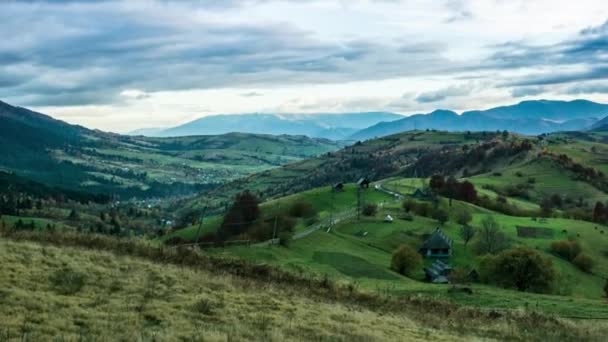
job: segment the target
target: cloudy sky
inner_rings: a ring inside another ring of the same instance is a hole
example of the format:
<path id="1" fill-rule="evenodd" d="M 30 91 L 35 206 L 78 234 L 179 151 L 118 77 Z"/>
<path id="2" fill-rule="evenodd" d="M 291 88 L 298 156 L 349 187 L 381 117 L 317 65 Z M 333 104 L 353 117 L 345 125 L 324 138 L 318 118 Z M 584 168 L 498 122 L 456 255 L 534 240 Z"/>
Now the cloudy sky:
<path id="1" fill-rule="evenodd" d="M 40 111 L 70 122 L 111 131 L 126 132 L 136 128 L 172 126 L 206 115 L 222 113 L 273 112 L 335 112 L 379 110 L 410 114 L 444 108 L 457 110 L 478 109 L 538 98 L 563 99 L 585 98 L 608 103 L 608 8 L 604 0 L 372 0 L 202 0 L 198 1 L 142 0 L 115 1 L 111 0 L 1 0 L 0 8 L 0 100 Z"/>

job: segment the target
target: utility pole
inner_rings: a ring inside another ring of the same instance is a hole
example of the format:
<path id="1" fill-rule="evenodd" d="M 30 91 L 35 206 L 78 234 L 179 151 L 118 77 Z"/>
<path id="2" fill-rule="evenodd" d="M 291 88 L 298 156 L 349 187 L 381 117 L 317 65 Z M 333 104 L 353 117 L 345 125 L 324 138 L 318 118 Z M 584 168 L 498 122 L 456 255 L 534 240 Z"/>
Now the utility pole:
<path id="1" fill-rule="evenodd" d="M 278 217 L 280 209 L 280 204 L 281 203 L 277 202 L 277 210 L 275 214 L 274 226 L 273 231 L 273 244 L 275 240 L 277 235 Z"/>
<path id="2" fill-rule="evenodd" d="M 357 191 L 357 219 L 359 222 L 360 218 L 361 200 L 361 188 L 362 187 L 358 186 Z"/>
<path id="3" fill-rule="evenodd" d="M 195 241 L 196 243 L 196 245 L 198 245 L 200 236 L 200 232 L 201 232 L 205 215 L 207 208 L 207 206 L 205 206 L 202 211 L 202 212 L 199 225 L 197 232 Z"/>
<path id="4" fill-rule="evenodd" d="M 333 226 L 333 219 L 334 203 L 335 189 L 332 188 L 331 196 L 330 211 L 330 215 L 329 228 L 330 230 Z"/>

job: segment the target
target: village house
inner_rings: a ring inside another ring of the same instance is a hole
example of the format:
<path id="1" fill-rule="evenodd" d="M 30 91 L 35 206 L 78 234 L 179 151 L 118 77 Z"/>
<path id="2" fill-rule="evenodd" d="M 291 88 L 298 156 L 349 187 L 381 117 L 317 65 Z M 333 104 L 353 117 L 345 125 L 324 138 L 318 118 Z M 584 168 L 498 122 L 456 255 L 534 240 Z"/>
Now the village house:
<path id="1" fill-rule="evenodd" d="M 357 185 L 360 188 L 369 188 L 370 182 L 370 181 L 367 177 L 363 177 L 358 180 Z"/>
<path id="2" fill-rule="evenodd" d="M 452 269 L 450 265 L 440 260 L 436 260 L 428 267 L 424 268 L 425 276 L 427 281 L 434 283 L 438 283 L 443 284 L 450 282 L 448 278 L 450 273 Z"/>
<path id="3" fill-rule="evenodd" d="M 338 183 L 337 183 L 332 186 L 332 190 L 335 192 L 342 192 L 344 189 L 344 184 L 340 182 Z"/>
<path id="4" fill-rule="evenodd" d="M 440 228 L 436 228 L 432 235 L 425 241 L 419 249 L 419 253 L 424 257 L 431 258 L 449 258 L 452 253 L 452 240 L 447 237 Z"/>

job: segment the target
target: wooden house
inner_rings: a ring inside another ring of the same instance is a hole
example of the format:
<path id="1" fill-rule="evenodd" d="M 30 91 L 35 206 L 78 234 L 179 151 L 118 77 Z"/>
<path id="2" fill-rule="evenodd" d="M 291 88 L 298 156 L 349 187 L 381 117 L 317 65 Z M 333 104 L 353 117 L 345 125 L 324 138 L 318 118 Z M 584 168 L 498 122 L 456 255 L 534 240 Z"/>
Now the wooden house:
<path id="1" fill-rule="evenodd" d="M 370 182 L 371 184 L 370 180 L 366 177 L 363 177 L 358 180 L 357 185 L 360 188 L 369 188 Z"/>
<path id="2" fill-rule="evenodd" d="M 452 240 L 447 237 L 440 228 L 436 228 L 436 230 L 431 235 L 422 245 L 419 249 L 419 253 L 424 257 L 431 258 L 449 258 L 452 253 Z"/>
<path id="3" fill-rule="evenodd" d="M 435 283 L 448 283 L 449 281 L 448 277 L 452 269 L 450 265 L 440 260 L 435 260 L 432 264 L 424 269 L 426 280 Z"/>

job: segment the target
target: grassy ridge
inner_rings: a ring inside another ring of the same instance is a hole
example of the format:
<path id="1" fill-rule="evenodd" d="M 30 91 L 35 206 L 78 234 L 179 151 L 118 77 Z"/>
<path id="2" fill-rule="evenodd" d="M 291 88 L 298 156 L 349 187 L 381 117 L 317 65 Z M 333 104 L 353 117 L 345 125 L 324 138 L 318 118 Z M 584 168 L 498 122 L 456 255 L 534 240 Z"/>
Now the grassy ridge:
<path id="1" fill-rule="evenodd" d="M 255 340 L 276 341 L 294 339 L 352 341 L 417 340 L 464 340 L 494 338 L 516 340 L 541 340 L 546 338 L 564 340 L 601 340 L 606 330 L 605 324 L 573 323 L 525 311 L 509 313 L 487 312 L 414 297 L 386 297 L 361 293 L 350 286 L 342 287 L 323 281 L 319 283 L 304 279 L 271 276 L 264 281 L 265 273 L 247 271 L 248 266 L 224 262 L 207 269 L 200 256 L 187 252 L 178 258 L 186 268 L 152 262 L 151 256 L 157 253 L 131 242 L 119 243 L 107 238 L 58 236 L 48 239 L 38 234 L 22 233 L 7 235 L 21 242 L 0 239 L 0 257 L 9 265 L 0 275 L 0 336 L 4 339 L 24 339 L 45 340 L 53 338 L 71 339 L 156 339 Z M 62 248 L 23 241 L 25 239 L 48 241 Z M 64 282 L 57 275 L 71 274 L 72 282 Z M 104 251 L 96 251 L 96 246 L 105 239 Z M 87 245 L 87 250 L 70 247 Z M 239 270 L 243 276 L 230 276 Z M 133 245 L 132 251 L 123 248 L 129 245 Z M 477 324 L 469 324 L 473 318 Z M 143 258 L 134 258 L 135 253 Z"/>

